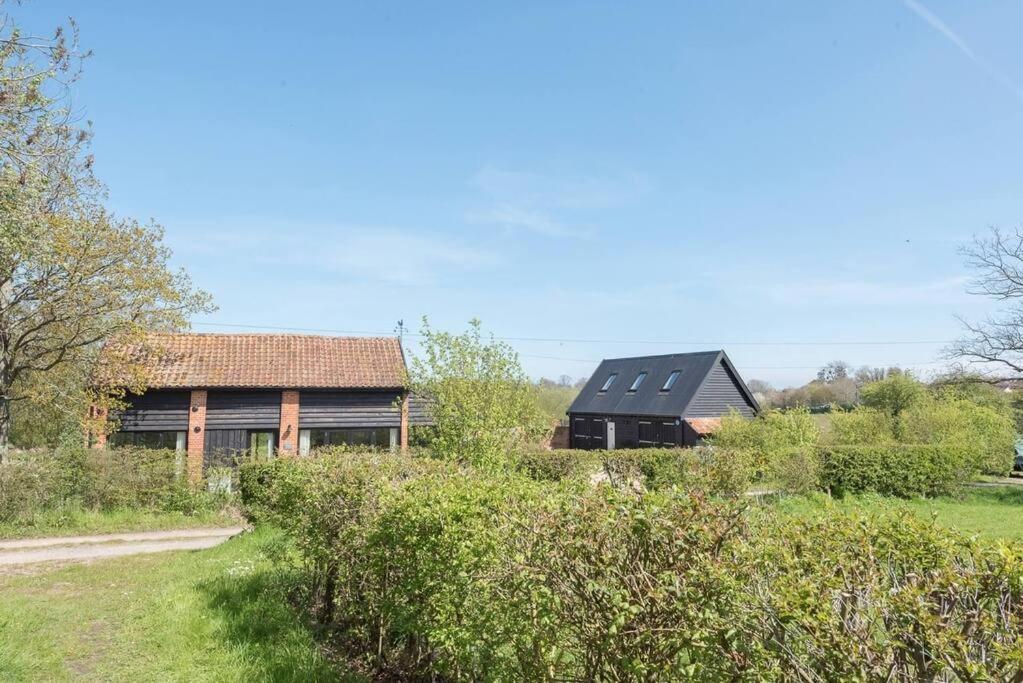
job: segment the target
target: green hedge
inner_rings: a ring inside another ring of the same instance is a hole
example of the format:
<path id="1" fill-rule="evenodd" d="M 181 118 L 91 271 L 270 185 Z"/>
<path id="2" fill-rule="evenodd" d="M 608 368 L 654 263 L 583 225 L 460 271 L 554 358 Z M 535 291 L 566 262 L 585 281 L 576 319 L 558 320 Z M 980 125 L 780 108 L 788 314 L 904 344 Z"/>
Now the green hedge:
<path id="1" fill-rule="evenodd" d="M 156 509 L 189 513 L 221 507 L 224 503 L 223 497 L 196 490 L 189 486 L 180 469 L 180 455 L 174 451 L 138 448 L 93 449 L 79 448 L 64 448 L 56 450 L 13 453 L 0 467 L 0 522 L 14 522 L 40 511 L 73 507 L 93 511 L 120 509 Z"/>
<path id="2" fill-rule="evenodd" d="M 607 451 L 561 450 L 541 450 L 522 452 L 516 459 L 516 469 L 531 478 L 540 481 L 580 481 L 591 482 L 606 481 L 620 488 L 640 488 L 651 490 L 674 487 L 716 494 L 731 495 L 742 494 L 748 487 L 752 479 L 751 455 L 746 451 L 722 448 L 682 448 L 660 449 L 651 448 Z"/>
<path id="3" fill-rule="evenodd" d="M 916 445 L 887 444 L 871 446 L 834 446 L 822 448 L 820 452 L 821 484 L 835 495 L 872 491 L 885 495 L 904 497 L 946 495 L 954 492 L 975 475 L 972 454 L 965 448 L 950 444 Z"/>
<path id="4" fill-rule="evenodd" d="M 1013 544 L 990 549 L 916 518 L 839 514 L 809 522 L 778 517 L 762 509 L 752 516 L 739 501 L 684 492 L 678 486 L 640 493 L 563 477 L 558 482 L 515 475 L 488 475 L 431 460 L 376 455 L 280 462 L 250 492 L 290 534 L 313 576 L 308 593 L 320 622 L 332 628 L 347 655 L 378 676 L 390 679 L 443 680 L 1009 680 L 1023 669 L 1023 548 Z"/>

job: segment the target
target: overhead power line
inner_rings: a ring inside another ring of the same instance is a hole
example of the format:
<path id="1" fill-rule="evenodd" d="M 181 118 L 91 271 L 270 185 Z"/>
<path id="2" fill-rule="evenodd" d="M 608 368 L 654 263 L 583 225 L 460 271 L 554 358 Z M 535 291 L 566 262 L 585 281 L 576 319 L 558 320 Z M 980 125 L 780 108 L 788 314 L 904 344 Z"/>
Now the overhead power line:
<path id="1" fill-rule="evenodd" d="M 558 343 L 632 344 L 633 344 L 718 347 L 719 346 L 779 346 L 877 346 L 900 345 L 933 345 L 951 343 L 955 340 L 885 340 L 825 341 L 736 341 L 726 342 L 718 341 L 640 340 L 538 337 L 500 336 L 494 335 L 495 339 L 507 341 Z M 197 322 L 193 325 L 212 327 L 219 327 L 296 332 L 338 334 L 368 336 L 393 336 L 394 332 L 321 328 L 289 327 L 232 323 Z M 404 332 L 404 336 L 413 337 L 422 337 L 420 333 Z"/>

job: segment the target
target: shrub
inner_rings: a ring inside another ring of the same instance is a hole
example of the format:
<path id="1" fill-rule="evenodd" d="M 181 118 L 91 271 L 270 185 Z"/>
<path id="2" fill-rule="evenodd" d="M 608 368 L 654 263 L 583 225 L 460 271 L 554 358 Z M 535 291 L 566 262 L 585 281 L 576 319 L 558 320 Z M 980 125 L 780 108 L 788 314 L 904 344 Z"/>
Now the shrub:
<path id="1" fill-rule="evenodd" d="M 954 492 L 970 479 L 973 473 L 969 451 L 955 444 L 917 445 L 894 444 L 896 445 L 834 446 L 821 448 L 821 484 L 836 495 L 869 491 L 901 497 L 946 495 Z"/>
<path id="2" fill-rule="evenodd" d="M 546 451 L 540 450 L 522 452 L 518 457 L 516 469 L 530 478 L 540 481 L 583 481 L 593 483 L 604 481 L 617 488 L 640 488 L 652 490 L 675 487 L 684 490 L 698 490 L 709 494 L 736 495 L 743 493 L 748 487 L 752 478 L 751 455 L 746 451 L 721 448 L 701 447 L 702 448 L 638 449 L 606 451 L 557 450 Z"/>
<path id="3" fill-rule="evenodd" d="M 65 447 L 54 451 L 36 451 L 12 455 L 9 461 L 0 466 L 0 521 L 12 522 L 40 511 L 74 506 L 93 511 L 120 509 L 159 509 L 189 514 L 224 507 L 228 497 L 192 489 L 179 471 L 180 457 L 175 451 L 134 448 L 120 448 L 108 450 Z"/>
<path id="4" fill-rule="evenodd" d="M 952 396 L 920 400 L 901 414 L 899 420 L 899 432 L 901 440 L 911 443 L 947 444 L 959 447 L 969 452 L 971 463 L 976 470 L 982 473 L 1005 476 L 1011 471 L 1014 454 L 1015 426 L 1011 417 L 992 408 Z"/>
<path id="5" fill-rule="evenodd" d="M 555 483 L 518 476 L 483 474 L 434 461 L 382 456 L 281 462 L 265 483 L 268 505 L 275 505 L 314 577 L 310 589 L 321 623 L 333 628 L 350 654 L 384 679 L 501 680 L 1011 680 L 1023 670 L 1023 548 L 1016 545 L 982 546 L 917 518 L 833 513 L 811 521 L 780 517 L 768 511 L 752 516 L 737 501 L 717 500 L 671 488 L 641 494 L 606 486 L 584 486 L 567 478 Z"/>
<path id="6" fill-rule="evenodd" d="M 894 431 L 894 421 L 888 413 L 878 409 L 864 406 L 859 406 L 849 411 L 834 411 L 829 415 L 830 429 L 826 439 L 828 443 L 835 445 L 865 445 L 888 444 L 895 442 Z"/>
<path id="7" fill-rule="evenodd" d="M 796 447 L 813 447 L 821 440 L 820 428 L 813 416 L 806 407 L 786 410 L 765 410 L 752 420 L 743 417 L 734 411 L 722 419 L 721 427 L 715 432 L 710 441 L 714 446 L 750 454 L 752 465 L 762 472 L 769 469 L 773 454 Z"/>
<path id="8" fill-rule="evenodd" d="M 781 450 L 773 454 L 769 463 L 768 474 L 773 485 L 787 493 L 802 494 L 821 489 L 821 467 L 819 450 L 814 447 L 793 447 Z"/>

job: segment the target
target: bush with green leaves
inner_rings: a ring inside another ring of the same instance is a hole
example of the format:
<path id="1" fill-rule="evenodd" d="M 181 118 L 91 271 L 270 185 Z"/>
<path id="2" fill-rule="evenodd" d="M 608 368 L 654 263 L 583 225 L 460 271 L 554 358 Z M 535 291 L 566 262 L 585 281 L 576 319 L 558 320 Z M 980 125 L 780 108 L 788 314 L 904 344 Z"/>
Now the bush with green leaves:
<path id="1" fill-rule="evenodd" d="M 969 451 L 973 468 L 981 473 L 1005 476 L 1012 470 L 1016 432 L 1011 415 L 977 403 L 953 396 L 940 396 L 936 398 L 928 397 L 920 400 L 902 412 L 898 421 L 899 439 L 907 443 L 947 444 Z"/>
<path id="2" fill-rule="evenodd" d="M 182 512 L 188 514 L 222 508 L 226 505 L 228 496 L 191 487 L 180 471 L 181 459 L 176 451 L 138 448 L 93 449 L 80 447 L 64 447 L 59 449 L 23 452 L 11 455 L 0 468 L 0 522 L 14 522 L 40 511 L 73 507 L 91 511 L 102 511 L 120 509 L 147 509 Z"/>
<path id="3" fill-rule="evenodd" d="M 904 411 L 926 396 L 926 387 L 911 375 L 907 373 L 898 373 L 861 387 L 860 396 L 862 404 L 870 408 L 874 408 L 897 418 Z"/>
<path id="4" fill-rule="evenodd" d="M 1019 545 L 982 546 L 916 517 L 833 513 L 810 521 L 781 516 L 765 508 L 752 515 L 739 499 L 709 498 L 674 487 L 644 493 L 564 479 L 556 482 L 476 471 L 432 460 L 370 455 L 359 457 L 283 461 L 274 467 L 263 497 L 294 540 L 314 579 L 308 591 L 319 622 L 333 631 L 348 656 L 383 678 L 463 680 L 1012 680 L 1023 673 L 1023 551 Z"/>
<path id="5" fill-rule="evenodd" d="M 507 455 L 528 443 L 536 443 L 551 427 L 538 402 L 537 389 L 522 370 L 517 353 L 506 343 L 484 337 L 479 320 L 472 320 L 467 331 L 458 335 L 432 330 L 424 317 L 420 343 L 421 353 L 411 359 L 409 377 L 410 391 L 423 399 L 433 425 L 426 434 L 428 445 L 436 456 L 487 469 L 501 469 L 509 466 Z"/>
<path id="6" fill-rule="evenodd" d="M 696 490 L 715 495 L 737 495 L 745 492 L 751 483 L 753 471 L 747 451 L 722 448 L 701 447 L 660 449 L 652 448 L 605 451 L 593 450 L 525 450 L 516 456 L 516 470 L 537 481 L 577 481 L 594 483 L 604 481 L 618 488 L 639 488 L 650 490 L 675 487 L 685 490 Z"/>
<path id="7" fill-rule="evenodd" d="M 886 445 L 840 446 L 823 447 L 820 452 L 821 484 L 834 495 L 869 491 L 898 497 L 937 496 L 955 493 L 975 475 L 972 455 L 968 449 L 954 444 L 890 444 Z"/>
<path id="8" fill-rule="evenodd" d="M 895 443 L 895 431 L 894 420 L 890 414 L 882 410 L 865 406 L 858 406 L 851 411 L 834 411 L 828 415 L 830 427 L 824 441 L 834 445 L 875 445 Z"/>

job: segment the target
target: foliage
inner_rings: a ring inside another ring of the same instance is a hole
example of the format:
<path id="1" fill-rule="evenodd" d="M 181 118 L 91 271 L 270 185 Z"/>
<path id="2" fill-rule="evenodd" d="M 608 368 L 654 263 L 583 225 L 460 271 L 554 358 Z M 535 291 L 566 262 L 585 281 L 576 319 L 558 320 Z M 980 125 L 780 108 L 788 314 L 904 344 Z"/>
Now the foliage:
<path id="1" fill-rule="evenodd" d="M 435 461 L 371 455 L 360 458 L 290 461 L 279 466 L 264 491 L 312 573 L 308 591 L 320 623 L 333 629 L 342 646 L 380 677 L 400 679 L 491 680 L 920 680 L 1009 680 L 1023 669 L 1023 547 L 979 545 L 917 518 L 833 512 L 812 520 L 778 516 L 765 509 L 751 516 L 738 501 L 714 500 L 673 487 L 647 492 L 563 480 L 555 482 L 464 469 Z"/>
<path id="2" fill-rule="evenodd" d="M 568 408 L 579 393 L 579 388 L 569 384 L 557 384 L 542 380 L 537 385 L 537 397 L 539 409 L 547 420 L 551 423 L 557 423 L 565 420 Z"/>
<path id="3" fill-rule="evenodd" d="M 861 388 L 861 401 L 865 406 L 879 410 L 897 418 L 903 410 L 907 409 L 925 396 L 925 389 L 924 385 L 907 373 L 891 374 L 884 379 L 866 385 Z"/>
<path id="4" fill-rule="evenodd" d="M 0 522 L 7 524 L 30 518 L 42 511 L 67 509 L 93 511 L 144 509 L 182 512 L 186 514 L 197 514 L 222 508 L 226 502 L 226 497 L 191 488 L 179 472 L 179 453 L 163 450 L 122 448 L 107 450 L 65 447 L 54 451 L 39 451 L 16 454 L 0 467 Z"/>
<path id="5" fill-rule="evenodd" d="M 821 460 L 819 449 L 814 446 L 797 446 L 778 450 L 772 454 L 768 462 L 766 474 L 772 486 L 786 493 L 799 494 L 819 490 L 821 486 L 820 479 Z"/>
<path id="6" fill-rule="evenodd" d="M 900 438 L 906 443 L 926 443 L 954 445 L 970 453 L 970 459 L 974 469 L 982 473 L 1005 476 L 1011 471 L 1014 458 L 1015 426 L 1010 414 L 965 399 L 947 396 L 939 398 L 930 398 L 919 401 L 901 414 L 898 426 Z"/>
<path id="7" fill-rule="evenodd" d="M 835 495 L 868 491 L 900 497 L 948 495 L 955 492 L 975 474 L 971 454 L 967 448 L 954 444 L 880 444 L 880 445 L 834 446 L 823 447 L 820 452 L 822 485 Z"/>
<path id="8" fill-rule="evenodd" d="M 77 48 L 77 27 L 59 28 L 52 39 L 24 35 L 6 14 L 0 22 L 0 165 L 0 461 L 6 454 L 10 434 L 11 402 L 21 401 L 59 412 L 80 423 L 86 419 L 86 408 L 105 397 L 91 395 L 90 377 L 101 343 L 116 336 L 133 337 L 148 328 L 184 327 L 191 312 L 210 310 L 208 294 L 194 291 L 186 274 L 169 270 L 169 251 L 162 243 L 162 228 L 111 215 L 102 207 L 102 188 L 92 174 L 92 157 L 87 152 L 91 132 L 79 128 L 71 109 L 69 86 L 78 76 L 84 54 Z M 129 389 L 143 386 L 138 380 Z"/>
<path id="9" fill-rule="evenodd" d="M 437 456 L 482 467 L 497 468 L 507 465 L 506 454 L 520 445 L 534 441 L 549 428 L 538 405 L 535 386 L 530 383 L 519 363 L 517 354 L 507 344 L 483 337 L 481 323 L 477 320 L 470 321 L 469 330 L 459 335 L 432 330 L 424 317 L 420 354 L 411 359 L 410 390 L 425 399 L 435 426 L 430 432 L 429 444 Z"/>
<path id="10" fill-rule="evenodd" d="M 527 449 L 517 455 L 516 470 L 530 478 L 542 482 L 574 482 L 589 483 L 604 482 L 624 490 L 654 490 L 676 488 L 680 490 L 699 491 L 713 495 L 734 496 L 743 494 L 750 484 L 753 472 L 747 451 L 702 447 L 701 448 L 639 449 L 607 451 L 557 450 Z"/>
<path id="11" fill-rule="evenodd" d="M 894 443 L 895 437 L 894 420 L 889 413 L 878 409 L 864 406 L 858 406 L 852 410 L 846 411 L 834 411 L 829 415 L 830 421 L 830 429 L 826 440 L 830 443 L 837 445 L 874 445 Z"/>

